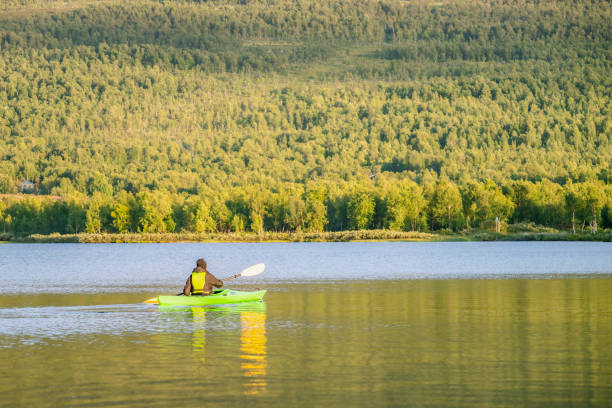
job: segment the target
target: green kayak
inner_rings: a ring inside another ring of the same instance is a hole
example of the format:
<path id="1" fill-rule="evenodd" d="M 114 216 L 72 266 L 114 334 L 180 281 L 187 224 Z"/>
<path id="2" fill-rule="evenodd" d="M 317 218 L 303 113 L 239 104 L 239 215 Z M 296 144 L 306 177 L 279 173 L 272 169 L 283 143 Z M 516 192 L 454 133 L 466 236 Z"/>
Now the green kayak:
<path id="1" fill-rule="evenodd" d="M 186 306 L 201 306 L 223 304 L 230 304 L 257 301 L 261 301 L 267 290 L 253 291 L 249 292 L 226 289 L 215 290 L 213 294 L 206 296 L 200 296 L 196 295 L 192 296 L 158 296 L 158 304 L 161 306 L 173 305 Z"/>

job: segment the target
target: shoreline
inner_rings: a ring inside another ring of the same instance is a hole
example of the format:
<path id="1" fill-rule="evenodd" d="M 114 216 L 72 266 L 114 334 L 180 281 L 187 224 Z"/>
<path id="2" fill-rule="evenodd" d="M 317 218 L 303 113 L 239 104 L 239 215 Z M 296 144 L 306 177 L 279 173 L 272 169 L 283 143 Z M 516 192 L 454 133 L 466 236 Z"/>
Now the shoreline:
<path id="1" fill-rule="evenodd" d="M 474 242 L 497 241 L 583 241 L 612 242 L 612 231 L 603 231 L 596 234 L 563 232 L 525 232 L 499 233 L 482 230 L 458 233 L 437 233 L 394 231 L 386 230 L 361 230 L 355 231 L 321 232 L 312 233 L 288 232 L 266 232 L 260 235 L 253 233 L 129 233 L 123 234 L 108 233 L 92 234 L 88 233 L 70 234 L 51 234 L 47 235 L 35 234 L 20 237 L 0 234 L 0 243 L 184 243 L 195 242 L 218 243 L 245 243 L 262 242 L 277 243 L 300 242 Z"/>

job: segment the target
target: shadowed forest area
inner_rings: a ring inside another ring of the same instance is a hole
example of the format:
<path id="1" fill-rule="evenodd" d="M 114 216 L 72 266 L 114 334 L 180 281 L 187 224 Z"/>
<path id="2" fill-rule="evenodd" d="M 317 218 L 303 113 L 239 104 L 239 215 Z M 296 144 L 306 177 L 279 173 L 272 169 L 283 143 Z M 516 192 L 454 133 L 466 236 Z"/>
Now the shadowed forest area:
<path id="1" fill-rule="evenodd" d="M 608 1 L 391 1 L 348 2 L 339 0 L 201 1 L 161 0 L 107 1 L 7 0 L 0 5 L 0 194 L 0 231 L 13 236 L 36 234 L 171 232 L 313 232 L 376 229 L 449 232 L 474 230 L 594 232 L 612 227 L 612 4 Z"/>

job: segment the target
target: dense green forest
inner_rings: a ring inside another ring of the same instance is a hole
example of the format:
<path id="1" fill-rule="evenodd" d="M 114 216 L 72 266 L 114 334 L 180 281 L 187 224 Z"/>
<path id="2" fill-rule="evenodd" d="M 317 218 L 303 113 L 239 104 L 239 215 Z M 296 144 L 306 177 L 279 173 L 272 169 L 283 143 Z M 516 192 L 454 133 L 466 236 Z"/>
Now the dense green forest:
<path id="1" fill-rule="evenodd" d="M 202 1 L 158 0 L 109 1 L 9 0 L 0 4 L 0 194 L 0 229 L 19 236 L 35 233 L 213 231 L 336 231 L 350 229 L 380 229 L 429 231 L 492 228 L 497 217 L 503 229 L 528 223 L 559 229 L 582 231 L 612 227 L 612 4 L 608 1 L 446 1 L 363 1 L 358 4 L 339 0 Z M 34 183 L 25 198 L 17 194 L 26 180 Z"/>

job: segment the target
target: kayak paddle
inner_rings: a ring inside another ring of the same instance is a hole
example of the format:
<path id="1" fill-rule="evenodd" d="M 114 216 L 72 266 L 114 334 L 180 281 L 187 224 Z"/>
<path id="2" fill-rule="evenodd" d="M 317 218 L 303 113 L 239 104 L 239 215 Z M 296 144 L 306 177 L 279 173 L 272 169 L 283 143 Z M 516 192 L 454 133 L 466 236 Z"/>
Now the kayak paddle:
<path id="1" fill-rule="evenodd" d="M 229 277 L 224 279 L 222 279 L 222 282 L 240 277 L 248 277 L 255 276 L 260 274 L 264 271 L 265 267 L 265 263 L 258 263 L 260 264 L 253 265 L 243 270 L 238 274 Z"/>
<path id="2" fill-rule="evenodd" d="M 223 282 L 240 277 L 248 277 L 255 276 L 260 274 L 264 271 L 265 267 L 265 263 L 260 263 L 246 268 L 237 274 L 221 280 Z M 145 300 L 144 303 L 154 304 L 158 304 L 158 299 L 159 298 L 156 297 Z M 178 294 L 182 296 L 182 293 Z"/>

